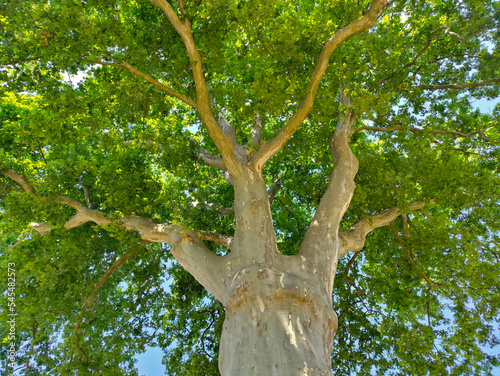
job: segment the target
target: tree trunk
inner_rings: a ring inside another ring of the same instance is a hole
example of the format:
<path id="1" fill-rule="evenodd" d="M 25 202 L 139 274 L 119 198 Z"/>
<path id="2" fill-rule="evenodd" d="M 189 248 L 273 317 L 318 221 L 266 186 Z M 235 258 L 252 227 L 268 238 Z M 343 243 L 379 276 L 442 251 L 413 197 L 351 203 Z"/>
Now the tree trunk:
<path id="1" fill-rule="evenodd" d="M 272 265 L 255 263 L 240 270 L 234 277 L 228 302 L 226 306 L 226 314 L 220 346 L 219 365 L 222 376 L 279 375 L 293 376 L 306 375 L 331 375 L 331 356 L 333 349 L 333 336 L 337 327 L 337 317 L 332 308 L 331 300 L 324 296 L 314 284 L 301 276 Z M 279 263 L 288 270 L 290 265 L 302 260 L 297 256 L 280 256 Z"/>
<path id="2" fill-rule="evenodd" d="M 226 312 L 219 352 L 219 368 L 223 376 L 276 375 L 296 376 L 303 375 L 331 375 L 331 356 L 333 349 L 333 336 L 337 327 L 337 317 L 332 308 L 331 295 L 331 284 L 336 266 L 339 242 L 335 240 L 335 232 L 324 241 L 318 242 L 324 246 L 323 255 L 320 265 L 316 262 L 317 258 L 307 255 L 285 256 L 278 252 L 266 186 L 261 174 L 248 168 L 239 179 L 234 179 L 236 228 L 231 253 L 224 258 L 224 283 L 226 292 L 224 302 Z"/>

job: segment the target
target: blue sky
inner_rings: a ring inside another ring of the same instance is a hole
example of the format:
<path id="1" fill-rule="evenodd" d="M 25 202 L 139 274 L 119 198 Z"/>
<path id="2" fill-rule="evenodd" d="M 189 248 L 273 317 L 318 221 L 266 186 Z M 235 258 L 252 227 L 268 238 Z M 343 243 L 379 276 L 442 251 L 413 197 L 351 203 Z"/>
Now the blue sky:
<path id="1" fill-rule="evenodd" d="M 169 376 L 165 372 L 165 367 L 162 363 L 163 352 L 160 348 L 156 348 L 148 347 L 146 352 L 137 357 L 138 362 L 136 365 L 139 371 L 139 376 Z"/>

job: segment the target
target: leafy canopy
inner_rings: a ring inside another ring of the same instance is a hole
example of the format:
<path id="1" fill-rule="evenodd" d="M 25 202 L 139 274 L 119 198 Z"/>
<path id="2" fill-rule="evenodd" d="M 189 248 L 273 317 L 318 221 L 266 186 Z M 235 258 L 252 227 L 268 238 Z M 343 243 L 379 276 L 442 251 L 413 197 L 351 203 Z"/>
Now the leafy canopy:
<path id="1" fill-rule="evenodd" d="M 15 263 L 18 365 L 29 364 L 27 375 L 136 375 L 134 356 L 153 344 L 165 349 L 164 363 L 170 375 L 217 375 L 218 342 L 225 310 L 171 257 L 168 245 L 139 243 L 139 236 L 114 226 L 99 227 L 91 223 L 66 231 L 62 226 L 74 213 L 73 209 L 55 202 L 58 196 L 69 197 L 117 217 L 134 214 L 228 235 L 234 233 L 234 217 L 212 209 L 232 207 L 233 189 L 221 173 L 198 158 L 200 147 L 217 156 L 217 150 L 189 101 L 196 98 L 189 58 L 181 38 L 159 9 L 144 1 L 99 0 L 11 1 L 0 4 L 0 77 L 0 171 L 14 170 L 29 179 L 42 199 L 28 195 L 8 176 L 0 175 L 1 284 L 7 292 L 7 265 Z M 339 88 L 347 85 L 359 123 L 350 145 L 360 162 L 353 201 L 343 221 L 346 230 L 361 218 L 395 206 L 405 209 L 413 202 L 434 200 L 435 204 L 405 216 L 368 236 L 364 250 L 340 260 L 334 291 L 334 307 L 340 317 L 332 363 L 335 374 L 368 375 L 487 375 L 500 361 L 491 348 L 498 346 L 499 292 L 499 111 L 496 101 L 500 75 L 498 44 L 499 4 L 493 0 L 394 1 L 372 28 L 342 44 L 330 58 L 330 65 L 320 85 L 311 114 L 280 153 L 267 163 L 264 174 L 269 186 L 280 186 L 271 205 L 281 253 L 294 254 L 326 186 L 333 165 L 327 141 L 337 121 Z M 180 16 L 190 18 L 216 114 L 223 114 L 235 129 L 239 142 L 252 151 L 252 129 L 263 123 L 263 140 L 269 140 L 282 128 L 306 95 L 308 81 L 324 43 L 340 28 L 361 17 L 370 3 L 335 0 L 215 0 L 186 2 L 171 4 Z M 1 339 L 7 344 L 7 296 L 1 296 Z M 29 228 L 31 223 L 51 223 L 53 230 L 43 236 Z M 95 284 L 125 255 L 127 260 L 97 289 Z M 0 354 L 1 369 L 8 369 L 5 346 Z M 221 255 L 227 250 L 215 243 L 206 244 Z M 164 91 L 158 84 L 168 87 L 176 96 Z"/>

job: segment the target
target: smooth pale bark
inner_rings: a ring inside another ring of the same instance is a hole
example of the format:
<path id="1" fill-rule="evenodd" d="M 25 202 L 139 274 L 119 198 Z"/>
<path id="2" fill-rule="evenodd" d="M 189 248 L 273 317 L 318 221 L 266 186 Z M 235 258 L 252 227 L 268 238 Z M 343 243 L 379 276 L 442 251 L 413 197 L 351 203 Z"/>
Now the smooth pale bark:
<path id="1" fill-rule="evenodd" d="M 325 260 L 319 265 L 301 255 L 291 256 L 282 255 L 278 251 L 270 209 L 268 191 L 260 173 L 247 167 L 242 179 L 235 181 L 235 204 L 236 230 L 231 253 L 224 257 L 226 274 L 224 283 L 227 289 L 226 314 L 219 352 L 219 366 L 222 375 L 330 375 L 333 338 L 337 325 L 337 318 L 331 304 L 331 293 L 325 294 L 324 288 L 319 284 L 320 276 L 330 269 L 329 264 L 336 264 L 336 259 Z"/>
<path id="2" fill-rule="evenodd" d="M 219 368 L 223 376 L 246 375 L 331 375 L 331 354 L 333 350 L 333 336 L 337 327 L 337 318 L 330 301 L 317 287 L 314 280 L 309 278 L 305 267 L 297 273 L 290 272 L 289 264 L 301 264 L 299 256 L 280 256 L 271 264 L 251 264 L 236 272 L 231 282 L 229 300 L 226 306 L 226 314 L 219 351 Z"/>

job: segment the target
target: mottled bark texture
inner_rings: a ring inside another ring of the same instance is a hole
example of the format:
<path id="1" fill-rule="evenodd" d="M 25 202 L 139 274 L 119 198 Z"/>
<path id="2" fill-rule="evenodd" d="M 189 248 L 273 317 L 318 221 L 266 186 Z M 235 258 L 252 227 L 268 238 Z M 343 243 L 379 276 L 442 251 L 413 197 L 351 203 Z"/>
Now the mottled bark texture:
<path id="1" fill-rule="evenodd" d="M 342 252 L 339 237 L 339 224 L 352 196 L 358 163 L 348 146 L 348 135 L 355 121 L 353 114 L 348 110 L 346 115 L 341 117 L 331 138 L 331 148 L 335 164 L 330 183 L 307 232 L 298 255 L 288 256 L 280 254 L 277 247 L 266 187 L 260 172 L 250 168 L 235 181 L 235 204 L 236 230 L 231 253 L 224 257 L 226 274 L 224 283 L 227 289 L 227 297 L 225 301 L 226 315 L 221 342 L 219 364 L 222 375 L 331 375 L 331 359 L 333 336 L 337 327 L 337 317 L 332 308 L 332 289 L 338 257 Z M 342 96 L 343 107 L 349 105 L 347 98 Z"/>

